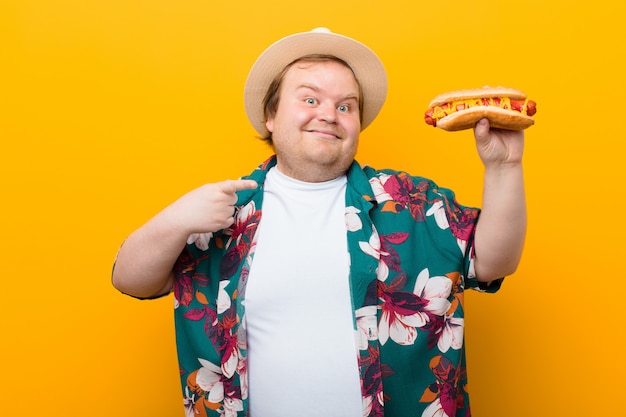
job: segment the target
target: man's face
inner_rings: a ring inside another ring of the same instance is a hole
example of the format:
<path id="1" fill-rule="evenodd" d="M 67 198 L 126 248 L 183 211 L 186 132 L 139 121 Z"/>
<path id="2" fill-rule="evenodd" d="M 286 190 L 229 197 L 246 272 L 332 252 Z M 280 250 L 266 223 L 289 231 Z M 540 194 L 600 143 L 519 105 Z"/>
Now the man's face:
<path id="1" fill-rule="evenodd" d="M 296 179 L 311 182 L 319 182 L 333 179 L 345 173 L 353 160 L 356 153 L 360 128 L 359 101 L 359 87 L 351 70 L 345 66 L 334 61 L 295 63 L 286 73 L 282 82 L 278 107 L 274 116 L 267 119 L 266 128 L 272 133 L 273 144 L 277 157 L 277 165 L 281 172 Z"/>

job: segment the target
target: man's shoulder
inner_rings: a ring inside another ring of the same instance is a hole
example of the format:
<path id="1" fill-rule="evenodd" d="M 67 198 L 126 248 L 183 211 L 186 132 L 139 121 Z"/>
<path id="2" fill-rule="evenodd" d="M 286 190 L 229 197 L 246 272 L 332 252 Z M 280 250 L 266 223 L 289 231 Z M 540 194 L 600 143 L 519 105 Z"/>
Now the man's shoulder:
<path id="1" fill-rule="evenodd" d="M 392 177 L 401 181 L 409 181 L 414 184 L 418 184 L 418 183 L 426 185 L 430 188 L 434 189 L 438 188 L 437 184 L 431 179 L 421 176 L 411 174 L 408 171 L 390 168 L 377 169 L 369 165 L 363 165 L 359 168 L 369 180 L 374 179 L 380 179 L 385 181 Z"/>

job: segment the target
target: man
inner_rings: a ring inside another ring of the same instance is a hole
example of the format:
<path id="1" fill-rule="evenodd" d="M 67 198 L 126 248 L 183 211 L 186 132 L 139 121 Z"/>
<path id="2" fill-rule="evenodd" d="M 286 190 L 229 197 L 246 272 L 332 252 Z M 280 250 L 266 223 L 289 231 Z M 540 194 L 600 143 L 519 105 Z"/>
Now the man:
<path id="1" fill-rule="evenodd" d="M 386 95 L 387 82 L 383 66 L 372 50 L 349 38 L 320 29 L 287 37 L 270 46 L 252 67 L 245 88 L 245 106 L 253 127 L 271 143 L 275 154 L 245 179 L 207 184 L 181 197 L 128 237 L 119 252 L 112 281 L 120 291 L 141 298 L 152 298 L 175 292 L 177 345 L 185 405 L 188 415 L 315 416 L 470 416 L 465 367 L 463 293 L 466 288 L 492 292 L 498 290 L 502 277 L 514 272 L 521 257 L 526 225 L 522 164 L 523 132 L 490 129 L 488 120 L 479 121 L 474 131 L 478 153 L 485 166 L 483 206 L 479 221 L 479 210 L 458 205 L 451 190 L 439 188 L 432 181 L 401 172 L 373 170 L 354 161 L 360 132 L 377 116 Z"/>

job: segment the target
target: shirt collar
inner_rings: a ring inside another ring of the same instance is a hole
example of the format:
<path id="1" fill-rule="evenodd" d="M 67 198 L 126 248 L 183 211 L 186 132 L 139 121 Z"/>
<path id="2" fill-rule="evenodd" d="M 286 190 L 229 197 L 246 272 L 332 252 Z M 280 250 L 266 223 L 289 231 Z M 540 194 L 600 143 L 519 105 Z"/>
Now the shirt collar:
<path id="1" fill-rule="evenodd" d="M 354 160 L 349 168 L 347 173 L 348 183 L 364 200 L 375 206 L 376 200 L 367 176 L 358 162 Z M 242 178 L 255 180 L 260 185 L 256 189 L 239 191 L 237 205 L 244 206 L 252 200 L 256 193 L 263 190 L 263 186 L 269 169 L 273 167 L 277 164 L 276 156 L 273 155 L 261 164 L 249 175 Z"/>

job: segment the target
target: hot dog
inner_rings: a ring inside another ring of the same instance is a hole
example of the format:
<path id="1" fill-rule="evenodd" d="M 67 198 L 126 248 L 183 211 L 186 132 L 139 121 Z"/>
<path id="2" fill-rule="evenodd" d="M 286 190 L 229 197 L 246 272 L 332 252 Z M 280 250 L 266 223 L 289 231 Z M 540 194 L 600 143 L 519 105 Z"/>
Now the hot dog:
<path id="1" fill-rule="evenodd" d="M 491 127 L 512 130 L 520 130 L 528 128 L 534 124 L 533 116 L 536 112 L 536 103 L 528 99 L 525 93 L 517 89 L 502 87 L 485 87 L 473 89 L 459 90 L 438 95 L 431 102 L 428 109 L 425 113 L 425 123 L 449 131 L 455 131 L 473 128 L 478 121 L 483 118 L 489 119 Z"/>

